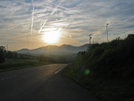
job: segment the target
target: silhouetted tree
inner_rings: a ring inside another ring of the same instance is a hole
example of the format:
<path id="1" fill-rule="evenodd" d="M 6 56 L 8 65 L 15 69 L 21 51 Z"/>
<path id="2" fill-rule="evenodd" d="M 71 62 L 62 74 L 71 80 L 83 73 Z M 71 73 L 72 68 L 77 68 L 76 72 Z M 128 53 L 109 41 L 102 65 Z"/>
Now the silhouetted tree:
<path id="1" fill-rule="evenodd" d="M 9 50 L 6 54 L 6 58 L 14 58 L 14 53 L 10 51 Z"/>
<path id="2" fill-rule="evenodd" d="M 5 59 L 4 54 L 0 54 L 0 63 L 4 63 L 5 61 Z"/>
<path id="3" fill-rule="evenodd" d="M 4 46 L 0 46 L 0 53 L 2 54 L 6 53 L 6 50 Z"/>

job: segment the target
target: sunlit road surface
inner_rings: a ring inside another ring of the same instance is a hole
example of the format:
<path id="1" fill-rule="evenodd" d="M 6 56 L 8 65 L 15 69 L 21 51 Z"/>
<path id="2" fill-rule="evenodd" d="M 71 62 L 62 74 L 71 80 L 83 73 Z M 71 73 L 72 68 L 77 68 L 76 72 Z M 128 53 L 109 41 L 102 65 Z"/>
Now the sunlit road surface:
<path id="1" fill-rule="evenodd" d="M 48 65 L 36 67 L 25 69 L 17 70 L 6 72 L 0 73 L 0 101 L 98 101 L 97 99 L 92 96 L 92 95 L 79 85 L 73 81 L 63 76 L 58 72 L 60 72 L 68 65 L 66 64 L 50 64 L 52 65 Z"/>

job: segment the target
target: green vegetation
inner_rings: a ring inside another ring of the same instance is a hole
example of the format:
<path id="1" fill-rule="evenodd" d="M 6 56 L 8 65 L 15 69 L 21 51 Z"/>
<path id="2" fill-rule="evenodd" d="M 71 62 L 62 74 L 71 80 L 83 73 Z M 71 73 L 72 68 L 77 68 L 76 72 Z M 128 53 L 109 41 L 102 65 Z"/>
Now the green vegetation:
<path id="1" fill-rule="evenodd" d="M 96 44 L 92 45 L 92 47 L 86 51 L 84 55 L 82 55 L 81 59 L 77 58 L 69 65 L 68 66 L 62 73 L 64 75 L 71 78 L 82 85 L 93 93 L 96 97 L 102 101 L 134 101 L 134 95 L 133 97 L 134 91 L 134 38 L 132 37 L 130 37 L 123 40 L 123 39 L 118 38 L 110 42 L 106 43 Z"/>
<path id="2" fill-rule="evenodd" d="M 42 62 L 54 62 L 54 59 L 43 55 L 42 54 L 39 58 L 39 61 Z"/>
<path id="3" fill-rule="evenodd" d="M 3 54 L 0 54 L 0 63 L 4 63 L 5 62 L 5 58 Z"/>
<path id="4" fill-rule="evenodd" d="M 0 72 L 12 70 L 25 68 L 37 66 L 44 65 L 52 63 L 52 61 L 39 61 L 39 56 L 34 56 L 27 54 L 19 54 L 15 52 L 10 51 L 6 51 L 5 47 L 4 46 L 0 46 Z"/>
<path id="5" fill-rule="evenodd" d="M 10 51 L 6 51 L 5 47 L 4 46 L 0 46 L 0 72 L 12 70 L 25 68 L 38 66 L 43 65 L 55 63 L 69 63 L 74 59 L 74 55 L 66 55 L 62 56 L 58 55 L 60 56 L 56 55 L 39 55 L 23 54 L 19 54 L 15 52 Z"/>
<path id="6" fill-rule="evenodd" d="M 46 61 L 58 63 L 69 63 L 73 61 L 76 55 L 41 55 L 38 57 L 39 61 Z"/>
<path id="7" fill-rule="evenodd" d="M 2 64 L 0 64 L 0 72 L 8 71 L 13 70 L 26 68 L 38 66 L 50 64 L 52 64 L 52 62 L 41 62 L 37 60 L 30 60 L 18 59 L 20 60 L 9 59 L 11 60 L 7 60 L 6 63 Z"/>

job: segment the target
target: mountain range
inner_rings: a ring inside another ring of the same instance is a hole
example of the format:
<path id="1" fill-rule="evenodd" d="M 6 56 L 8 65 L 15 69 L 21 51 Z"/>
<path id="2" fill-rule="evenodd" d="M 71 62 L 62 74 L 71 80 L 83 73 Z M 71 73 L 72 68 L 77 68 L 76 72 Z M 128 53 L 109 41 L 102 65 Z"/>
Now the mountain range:
<path id="1" fill-rule="evenodd" d="M 23 49 L 16 51 L 17 53 L 30 54 L 44 54 L 59 55 L 67 55 L 76 54 L 80 51 L 86 51 L 88 49 L 89 45 L 90 44 L 85 44 L 81 46 L 77 46 L 67 45 L 65 44 L 61 46 L 51 45 L 50 45 L 43 47 L 42 47 L 35 49 L 30 50 L 28 49 Z"/>

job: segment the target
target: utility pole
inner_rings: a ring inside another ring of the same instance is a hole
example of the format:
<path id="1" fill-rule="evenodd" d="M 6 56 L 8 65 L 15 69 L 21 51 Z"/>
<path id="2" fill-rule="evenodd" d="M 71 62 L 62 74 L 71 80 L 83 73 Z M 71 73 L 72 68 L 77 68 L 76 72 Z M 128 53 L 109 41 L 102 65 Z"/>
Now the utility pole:
<path id="1" fill-rule="evenodd" d="M 107 37 L 107 43 L 108 41 L 108 22 L 106 25 Z"/>
<path id="2" fill-rule="evenodd" d="M 89 37 L 89 44 L 91 44 L 91 39 L 92 39 L 91 35 L 93 34 L 88 35 Z"/>

